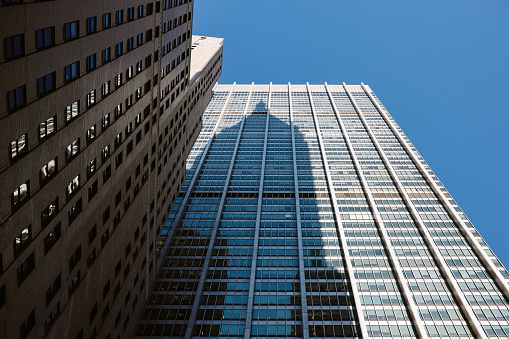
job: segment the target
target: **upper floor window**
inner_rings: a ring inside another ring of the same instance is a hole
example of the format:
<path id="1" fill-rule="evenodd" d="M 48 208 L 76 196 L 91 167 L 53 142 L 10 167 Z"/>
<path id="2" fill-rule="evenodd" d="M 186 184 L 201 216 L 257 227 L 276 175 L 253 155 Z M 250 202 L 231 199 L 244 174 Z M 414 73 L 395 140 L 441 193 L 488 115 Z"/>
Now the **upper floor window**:
<path id="1" fill-rule="evenodd" d="M 27 181 L 27 182 L 19 186 L 12 194 L 12 203 L 13 209 L 18 209 L 29 197 L 29 181 Z"/>
<path id="2" fill-rule="evenodd" d="M 86 63 L 87 71 L 91 71 L 95 69 L 96 67 L 96 54 L 94 53 L 86 58 Z"/>
<path id="3" fill-rule="evenodd" d="M 116 24 L 119 25 L 123 23 L 123 10 L 118 10 L 116 13 Z"/>
<path id="4" fill-rule="evenodd" d="M 53 72 L 46 75 L 39 78 L 38 77 L 37 83 L 38 93 L 39 97 L 43 96 L 55 90 L 56 86 L 56 79 L 55 72 Z"/>
<path id="5" fill-rule="evenodd" d="M 18 267 L 18 286 L 20 286 L 35 268 L 35 266 L 34 253 L 32 252 L 28 258 Z"/>
<path id="6" fill-rule="evenodd" d="M 57 196 L 43 211 L 41 214 L 41 224 L 43 228 L 55 217 L 59 210 L 59 199 Z"/>
<path id="7" fill-rule="evenodd" d="M 67 146 L 66 151 L 66 159 L 67 161 L 71 160 L 79 153 L 80 145 L 80 139 L 78 138 L 69 145 Z"/>
<path id="8" fill-rule="evenodd" d="M 25 106 L 26 104 L 26 86 L 24 85 L 19 87 L 8 92 L 7 96 L 8 102 L 8 109 L 11 113 Z"/>
<path id="9" fill-rule="evenodd" d="M 66 122 L 68 122 L 70 121 L 79 115 L 80 112 L 79 107 L 79 100 L 66 107 Z"/>
<path id="10" fill-rule="evenodd" d="M 54 25 L 53 27 L 43 28 L 45 29 L 40 29 L 36 31 L 36 36 L 37 40 L 36 45 L 37 49 L 39 50 L 50 47 L 55 45 L 55 30 Z"/>
<path id="11" fill-rule="evenodd" d="M 106 29 L 111 27 L 111 13 L 105 13 L 107 14 L 103 14 L 102 21 L 102 25 L 103 29 Z"/>
<path id="12" fill-rule="evenodd" d="M 45 165 L 41 168 L 40 173 L 40 178 L 41 184 L 46 183 L 57 171 L 57 157 L 55 157 L 55 158 L 51 160 Z"/>
<path id="13" fill-rule="evenodd" d="M 34 308 L 31 312 L 22 324 L 21 323 L 20 330 L 20 334 L 21 338 L 26 338 L 32 329 L 35 325 L 35 310 Z M 8 1 L 18 3 L 22 3 L 22 0 L 14 1 L 16 0 L 10 0 Z M 33 252 L 32 255 L 33 257 Z"/>
<path id="14" fill-rule="evenodd" d="M 128 9 L 128 21 L 130 21 L 134 20 L 134 7 L 132 7 Z"/>
<path id="15" fill-rule="evenodd" d="M 94 90 L 89 93 L 88 93 L 86 98 L 87 106 L 88 108 L 96 103 L 96 91 Z"/>
<path id="16" fill-rule="evenodd" d="M 53 134 L 56 130 L 56 115 L 39 124 L 39 139 L 42 140 Z"/>
<path id="17" fill-rule="evenodd" d="M 111 47 L 109 47 L 107 48 L 102 50 L 102 63 L 104 64 L 110 61 L 111 61 Z"/>
<path id="18" fill-rule="evenodd" d="M 87 34 L 91 34 L 96 32 L 96 25 L 97 17 L 94 16 L 94 17 L 87 18 Z"/>
<path id="19" fill-rule="evenodd" d="M 16 160 L 20 158 L 28 152 L 28 148 L 27 143 L 28 134 L 25 134 L 13 141 L 11 141 L 11 158 L 12 160 Z"/>
<path id="20" fill-rule="evenodd" d="M 7 60 L 11 60 L 22 56 L 25 54 L 24 37 L 24 34 L 14 35 L 16 36 L 6 37 L 5 40 L 5 56 Z"/>
<path id="21" fill-rule="evenodd" d="M 132 37 L 128 39 L 127 42 L 127 50 L 129 51 L 133 49 L 134 47 L 134 38 Z"/>
<path id="22" fill-rule="evenodd" d="M 22 232 L 15 238 L 14 245 L 14 249 L 15 257 L 18 257 L 28 246 L 31 242 L 32 240 L 32 236 L 31 225 L 29 225 L 29 226 L 22 230 Z"/>
<path id="23" fill-rule="evenodd" d="M 79 61 L 77 61 L 65 67 L 65 81 L 68 82 L 73 80 L 79 77 L 80 70 L 79 67 Z"/>
<path id="24" fill-rule="evenodd" d="M 116 44 L 115 48 L 115 52 L 117 57 L 123 54 L 123 42 L 120 42 Z"/>
<path id="25" fill-rule="evenodd" d="M 101 88 L 101 92 L 103 97 L 108 95 L 110 92 L 110 82 L 109 80 L 107 81 L 103 84 L 102 84 Z"/>
<path id="26" fill-rule="evenodd" d="M 68 199 L 74 195 L 74 194 L 80 186 L 80 176 L 78 175 L 68 184 L 67 189 L 67 197 Z"/>
<path id="27" fill-rule="evenodd" d="M 79 37 L 79 21 L 73 21 L 75 22 L 66 23 L 64 26 L 65 35 L 64 40 L 67 41 L 75 39 Z"/>

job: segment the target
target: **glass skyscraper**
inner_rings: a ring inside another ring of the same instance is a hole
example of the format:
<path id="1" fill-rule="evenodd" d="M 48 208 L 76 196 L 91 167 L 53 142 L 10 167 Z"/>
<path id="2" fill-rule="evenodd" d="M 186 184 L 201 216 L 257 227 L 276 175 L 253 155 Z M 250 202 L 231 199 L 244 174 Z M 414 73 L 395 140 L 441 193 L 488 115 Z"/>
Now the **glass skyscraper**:
<path id="1" fill-rule="evenodd" d="M 416 338 L 441 337 L 480 338 L 509 336 L 509 274 L 373 92 L 367 85 L 234 85 L 216 85 L 213 98 L 203 118 L 203 129 L 187 161 L 188 176 L 159 241 L 159 258 L 156 282 L 136 331 L 136 337 L 160 336 L 189 338 L 198 337 L 395 337 Z"/>

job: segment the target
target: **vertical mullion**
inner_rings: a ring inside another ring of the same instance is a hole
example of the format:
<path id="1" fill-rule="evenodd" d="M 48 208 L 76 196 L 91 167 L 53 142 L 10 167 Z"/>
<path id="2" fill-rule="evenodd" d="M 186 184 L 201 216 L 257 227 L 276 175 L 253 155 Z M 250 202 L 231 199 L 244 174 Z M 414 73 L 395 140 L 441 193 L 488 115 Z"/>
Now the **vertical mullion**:
<path id="1" fill-rule="evenodd" d="M 356 278 L 355 278 L 347 243 L 345 233 L 336 198 L 336 194 L 331 177 L 327 158 L 323 144 L 318 119 L 316 115 L 314 105 L 309 86 L 309 82 L 306 85 L 311 106 L 314 123 L 321 152 L 323 165 L 325 170 L 329 192 L 332 202 L 333 210 L 336 221 L 336 226 L 345 264 L 348 271 L 348 278 L 350 282 L 352 292 L 355 303 L 355 308 L 357 315 L 362 338 L 368 338 L 366 326 L 360 305 L 361 305 L 359 294 L 357 290 Z"/>
<path id="2" fill-rule="evenodd" d="M 252 319 L 254 296 L 254 292 L 256 277 L 257 262 L 259 242 L 259 237 L 261 218 L 262 202 L 266 159 L 268 136 L 270 113 L 270 100 L 272 84 L 270 82 L 269 87 L 266 120 L 264 139 L 263 154 L 261 168 L 258 196 L 258 200 L 256 220 L 254 235 L 253 251 L 249 290 L 248 301 L 248 305 L 246 319 L 246 325 L 244 337 L 245 339 L 249 339 L 251 335 Z"/>
<path id="3" fill-rule="evenodd" d="M 190 339 L 192 335 L 192 332 L 196 318 L 205 281 L 214 246 L 215 241 L 225 202 L 228 189 L 240 142 L 245 121 L 248 104 L 252 93 L 253 86 L 252 84 L 250 92 L 243 114 L 236 141 L 229 167 L 222 194 L 210 240 L 209 246 L 207 252 L 204 262 L 200 279 L 193 304 L 193 305 L 185 335 L 185 339 Z M 223 111 L 226 107 L 226 103 L 223 109 Z"/>
<path id="4" fill-rule="evenodd" d="M 400 291 L 410 312 L 410 316 L 417 331 L 417 336 L 420 338 L 426 338 L 427 336 L 424 325 L 420 319 L 419 313 L 415 304 L 412 299 L 412 295 L 409 289 L 401 267 L 395 253 L 395 250 L 391 243 L 386 229 L 376 205 L 368 184 L 361 167 L 350 139 L 346 128 L 331 94 L 327 84 L 325 84 L 326 89 L 347 146 L 356 170 L 361 182 L 372 212 L 381 235 L 381 239 L 387 254 L 387 257 L 391 265 L 396 276 L 396 280 L 400 288 Z"/>
<path id="5" fill-rule="evenodd" d="M 425 179 L 428 185 L 439 199 L 442 204 L 470 246 L 474 251 L 490 274 L 492 279 L 496 282 L 497 286 L 507 299 L 509 300 L 509 285 L 475 238 L 465 225 L 457 212 L 428 172 L 424 166 L 419 160 L 406 141 L 398 131 L 391 120 L 387 118 L 378 102 L 374 98 L 371 93 L 367 89 L 363 83 L 361 83 L 362 88 L 373 104 L 377 109 L 380 115 L 388 126 L 413 163 L 420 173 Z"/>
<path id="6" fill-rule="evenodd" d="M 196 168 L 192 178 L 189 184 L 185 195 L 183 199 L 179 209 L 175 217 L 173 222 L 173 226 L 170 230 L 167 237 L 156 266 L 159 272 L 162 266 L 176 230 L 184 214 L 185 209 L 189 200 L 191 194 L 202 167 L 208 154 L 209 149 L 213 142 L 216 131 L 221 122 L 226 107 L 235 87 L 236 83 L 233 83 L 232 87 L 225 102 L 218 119 L 212 131 L 211 132 L 211 136 L 208 141 L 202 154 L 199 162 Z"/>
<path id="7" fill-rule="evenodd" d="M 296 207 L 297 229 L 298 250 L 299 260 L 299 277 L 300 285 L 301 305 L 302 315 L 303 337 L 305 339 L 309 339 L 309 327 L 307 307 L 306 290 L 304 267 L 303 245 L 302 234 L 302 228 L 300 212 L 301 212 L 300 207 L 299 190 L 297 166 L 296 155 L 295 136 L 291 93 L 291 84 L 288 82 L 289 111 L 290 109 L 290 122 L 292 141 L 292 151 L 293 165 L 294 183 Z"/>
<path id="8" fill-rule="evenodd" d="M 469 324 L 474 332 L 475 336 L 479 338 L 486 338 L 485 332 L 467 301 L 464 294 L 459 287 L 437 246 L 429 233 L 416 209 L 403 186 L 391 164 L 377 139 L 348 89 L 344 82 L 343 86 L 365 128 L 371 139 L 385 166 L 405 203 L 421 233 L 426 244 L 445 279 L 465 316 L 466 320 Z"/>

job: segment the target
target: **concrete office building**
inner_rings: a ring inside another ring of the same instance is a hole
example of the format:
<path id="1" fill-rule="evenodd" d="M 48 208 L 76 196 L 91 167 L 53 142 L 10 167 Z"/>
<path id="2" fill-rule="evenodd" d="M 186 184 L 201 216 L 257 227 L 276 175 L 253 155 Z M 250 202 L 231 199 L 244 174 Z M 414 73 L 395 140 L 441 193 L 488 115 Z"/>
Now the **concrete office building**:
<path id="1" fill-rule="evenodd" d="M 137 338 L 152 337 L 317 337 L 492 338 L 509 336 L 508 273 L 371 89 L 365 85 L 233 85 L 216 85 L 213 98 L 204 116 L 202 131 L 187 161 L 188 176 L 162 235 L 167 240 L 161 252 L 156 282 L 135 333 Z"/>
<path id="2" fill-rule="evenodd" d="M 165 222 L 185 177 L 185 160 L 201 128 L 201 117 L 212 96 L 212 88 L 221 74 L 222 56 L 222 39 L 192 36 L 193 2 L 187 0 L 65 1 L 3 0 L 0 9 L 0 94 L 0 216 L 0 338 L 126 338 L 131 336 L 155 277 L 155 241 Z"/>

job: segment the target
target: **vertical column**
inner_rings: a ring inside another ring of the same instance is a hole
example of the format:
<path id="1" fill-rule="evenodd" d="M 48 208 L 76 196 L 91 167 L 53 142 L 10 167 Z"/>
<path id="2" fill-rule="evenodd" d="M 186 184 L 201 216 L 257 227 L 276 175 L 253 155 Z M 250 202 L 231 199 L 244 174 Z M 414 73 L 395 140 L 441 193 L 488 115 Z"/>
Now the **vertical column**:
<path id="1" fill-rule="evenodd" d="M 295 135 L 293 116 L 291 93 L 291 84 L 288 82 L 288 90 L 290 114 L 290 119 L 292 142 L 292 155 L 293 163 L 294 183 L 296 207 L 297 229 L 299 265 L 299 276 L 302 314 L 303 332 L 303 339 L 309 339 L 309 327 L 307 307 L 306 290 L 304 268 L 303 243 L 302 236 L 302 226 L 300 212 L 299 188 L 296 156 Z"/>
<path id="2" fill-rule="evenodd" d="M 248 306 L 246 318 L 246 327 L 244 335 L 245 339 L 249 339 L 251 335 L 252 315 L 253 311 L 254 293 L 258 255 L 259 239 L 261 217 L 264 180 L 268 137 L 270 114 L 270 103 L 272 83 L 269 83 L 269 95 L 267 107 L 267 115 L 265 128 L 263 152 L 258 195 L 257 211 L 254 236 L 252 263 L 250 275 L 250 282 L 248 300 Z M 248 101 L 247 105 L 249 105 Z"/>
<path id="3" fill-rule="evenodd" d="M 157 270 L 159 271 L 160 267 L 162 266 L 176 230 L 181 220 L 187 205 L 190 196 L 200 172 L 203 164 L 204 163 L 211 145 L 213 142 L 216 131 L 221 121 L 227 105 L 235 87 L 236 83 L 233 83 L 232 87 L 230 91 L 222 109 L 219 117 L 212 131 L 212 135 L 209 139 L 198 164 L 195 171 L 182 202 L 178 212 L 174 219 L 174 227 L 170 230 L 166 241 L 160 255 L 159 259 L 157 263 Z"/>
<path id="4" fill-rule="evenodd" d="M 476 337 L 481 338 L 486 338 L 485 333 L 477 318 L 474 314 L 464 295 L 459 287 L 437 246 L 431 237 L 421 218 L 398 177 L 395 171 L 374 134 L 354 99 L 347 87 L 343 82 L 344 89 L 355 108 L 358 115 L 377 150 L 385 166 L 405 203 L 421 233 L 426 244 L 446 281 L 449 285 L 451 291 L 455 297 L 459 306 L 463 312 L 466 320 L 470 325 Z"/>
<path id="5" fill-rule="evenodd" d="M 397 279 L 397 281 L 408 309 L 417 333 L 416 333 L 419 338 L 426 338 L 427 336 L 424 326 L 420 319 L 419 313 L 413 299 L 405 278 L 402 273 L 403 271 L 398 260 L 394 249 L 388 236 L 387 231 L 377 208 L 375 204 L 374 199 L 357 157 L 343 121 L 342 120 L 336 105 L 333 99 L 327 84 L 325 84 L 326 89 L 342 132 L 357 173 L 359 177 L 366 195 L 368 199 L 370 207 L 381 235 L 381 239 L 388 255 L 388 259 L 392 266 Z M 335 213 L 337 209 L 337 205 L 335 203 Z M 349 267 L 351 271 L 353 277 L 353 270 Z"/>
<path id="6" fill-rule="evenodd" d="M 196 318 L 204 285 L 214 246 L 221 217 L 225 202 L 229 184 L 233 170 L 241 138 L 246 116 L 247 109 L 250 98 L 252 93 L 253 85 L 252 85 L 240 125 L 234 149 L 230 163 L 226 179 L 216 217 L 209 244 L 204 262 L 200 279 L 193 304 L 193 305 L 185 335 L 185 339 L 190 339 L 192 335 L 192 332 Z M 226 104 L 224 105 L 222 113 L 226 109 Z"/>
<path id="7" fill-rule="evenodd" d="M 509 301 L 509 286 L 504 278 L 475 238 L 462 221 L 458 213 L 454 208 L 445 195 L 426 169 L 424 165 L 419 160 L 408 143 L 403 137 L 394 124 L 387 116 L 384 112 L 379 103 L 375 100 L 373 96 L 363 83 L 360 83 L 364 91 L 378 111 L 381 116 L 389 127 L 394 135 L 406 152 L 409 157 L 440 201 L 462 234 L 488 271 L 500 290 Z"/>

